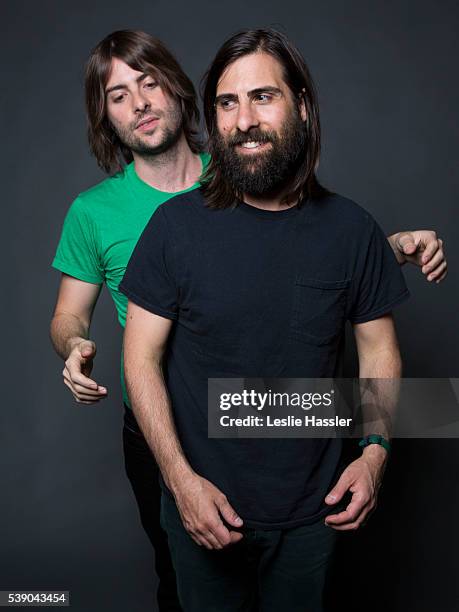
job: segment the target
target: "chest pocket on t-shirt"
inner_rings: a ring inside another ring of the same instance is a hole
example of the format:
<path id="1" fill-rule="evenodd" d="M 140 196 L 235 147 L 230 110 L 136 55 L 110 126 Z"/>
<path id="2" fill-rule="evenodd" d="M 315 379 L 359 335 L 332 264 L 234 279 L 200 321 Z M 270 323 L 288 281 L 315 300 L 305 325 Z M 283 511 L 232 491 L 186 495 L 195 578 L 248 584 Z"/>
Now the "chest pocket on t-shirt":
<path id="1" fill-rule="evenodd" d="M 340 335 L 344 328 L 346 317 L 346 303 L 350 283 L 349 279 L 336 281 L 322 280 L 297 276 L 294 287 L 293 304 L 290 330 L 294 338 L 317 345 L 324 345 L 333 343 Z"/>

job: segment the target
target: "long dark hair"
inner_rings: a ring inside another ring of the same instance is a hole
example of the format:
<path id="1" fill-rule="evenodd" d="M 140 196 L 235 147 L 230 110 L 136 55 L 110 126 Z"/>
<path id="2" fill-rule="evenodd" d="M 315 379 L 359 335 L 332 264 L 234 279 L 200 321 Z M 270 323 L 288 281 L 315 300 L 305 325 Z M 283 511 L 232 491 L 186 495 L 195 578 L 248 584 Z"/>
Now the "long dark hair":
<path id="1" fill-rule="evenodd" d="M 258 52 L 264 52 L 275 58 L 282 66 L 284 79 L 295 100 L 304 99 L 307 116 L 304 126 L 306 141 L 305 153 L 297 168 L 291 183 L 291 187 L 283 199 L 283 203 L 288 204 L 295 202 L 301 203 L 304 197 L 319 197 L 330 192 L 319 184 L 315 174 L 319 163 L 320 145 L 320 124 L 318 104 L 314 84 L 306 63 L 298 49 L 285 36 L 273 28 L 244 30 L 230 37 L 220 48 L 202 80 L 201 87 L 205 118 L 209 140 L 209 151 L 211 155 L 217 132 L 215 102 L 218 82 L 225 69 L 232 63 L 244 56 Z M 203 191 L 209 207 L 222 209 L 232 206 L 236 198 L 242 195 L 235 193 L 224 177 L 224 172 L 219 165 L 211 160 L 202 179 Z"/>
<path id="2" fill-rule="evenodd" d="M 124 146 L 111 126 L 106 115 L 106 103 L 105 88 L 109 77 L 112 58 L 120 59 L 133 69 L 155 77 L 159 84 L 170 96 L 179 101 L 182 110 L 184 134 L 192 151 L 197 154 L 201 149 L 199 134 L 199 113 L 194 86 L 172 54 L 160 40 L 138 30 L 122 30 L 111 33 L 100 42 L 92 52 L 86 65 L 85 80 L 85 92 L 89 145 L 100 167 L 108 173 L 121 170 L 124 164 L 132 161 L 133 157 L 129 148 Z"/>

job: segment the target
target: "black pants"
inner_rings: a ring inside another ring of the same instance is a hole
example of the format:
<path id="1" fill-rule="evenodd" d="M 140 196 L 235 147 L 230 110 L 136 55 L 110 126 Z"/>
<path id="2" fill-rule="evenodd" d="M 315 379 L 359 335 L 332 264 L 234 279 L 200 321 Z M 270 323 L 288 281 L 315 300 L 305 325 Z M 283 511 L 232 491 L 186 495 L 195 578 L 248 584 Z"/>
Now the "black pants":
<path id="1" fill-rule="evenodd" d="M 125 412 L 123 434 L 123 443 L 126 473 L 131 484 L 139 509 L 141 522 L 153 546 L 155 553 L 155 567 L 159 582 L 157 597 L 160 612 L 177 612 L 181 610 L 177 594 L 176 579 L 167 541 L 167 537 L 160 525 L 160 509 L 161 493 L 158 476 L 159 472 L 156 462 L 138 426 L 131 410 L 126 407 Z"/>
<path id="2" fill-rule="evenodd" d="M 323 612 L 325 585 L 330 570 L 337 532 L 320 521 L 313 524 L 284 530 L 260 530 L 247 528 L 243 529 L 244 538 L 237 544 L 221 550 L 209 550 L 196 544 L 185 530 L 174 501 L 168 494 L 162 494 L 161 522 L 168 535 L 169 544 L 177 576 L 178 591 L 183 610 L 190 612 Z"/>
<path id="3" fill-rule="evenodd" d="M 166 494 L 161 495 L 158 466 L 140 430 L 130 409 L 126 409 L 123 436 L 126 472 L 132 486 L 138 505 L 142 524 L 155 550 L 155 567 L 159 579 L 158 596 L 159 611 L 164 612 L 180 612 L 179 595 L 185 612 L 282 612 L 323 612 L 322 598 L 336 540 L 337 532 L 323 525 L 322 521 L 312 525 L 286 530 L 264 530 L 244 529 L 244 539 L 236 545 L 220 551 L 210 551 L 195 544 L 183 526 L 174 501 Z"/>

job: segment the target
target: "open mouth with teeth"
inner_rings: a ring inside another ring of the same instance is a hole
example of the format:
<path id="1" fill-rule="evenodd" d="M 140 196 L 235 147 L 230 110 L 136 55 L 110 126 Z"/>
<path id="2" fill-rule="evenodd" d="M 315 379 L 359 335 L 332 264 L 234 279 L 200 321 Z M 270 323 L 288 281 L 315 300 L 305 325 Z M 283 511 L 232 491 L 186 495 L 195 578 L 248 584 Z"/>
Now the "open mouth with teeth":
<path id="1" fill-rule="evenodd" d="M 254 150 L 261 150 L 265 148 L 270 144 L 269 142 L 251 141 L 245 141 L 247 142 L 238 143 L 237 148 L 245 151 Z"/>

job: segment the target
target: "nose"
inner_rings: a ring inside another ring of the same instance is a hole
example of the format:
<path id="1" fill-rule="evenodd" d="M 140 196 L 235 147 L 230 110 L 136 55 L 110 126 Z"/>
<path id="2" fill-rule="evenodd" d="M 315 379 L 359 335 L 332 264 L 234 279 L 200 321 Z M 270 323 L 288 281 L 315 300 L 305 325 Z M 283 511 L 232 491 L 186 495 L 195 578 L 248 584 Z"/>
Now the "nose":
<path id="1" fill-rule="evenodd" d="M 133 111 L 137 113 L 141 113 L 150 108 L 150 102 L 146 96 L 140 91 L 138 91 L 132 94 Z"/>
<path id="2" fill-rule="evenodd" d="M 243 132 L 247 132 L 250 128 L 259 126 L 259 122 L 256 110 L 250 100 L 241 102 L 238 107 L 237 124 L 238 129 Z"/>

